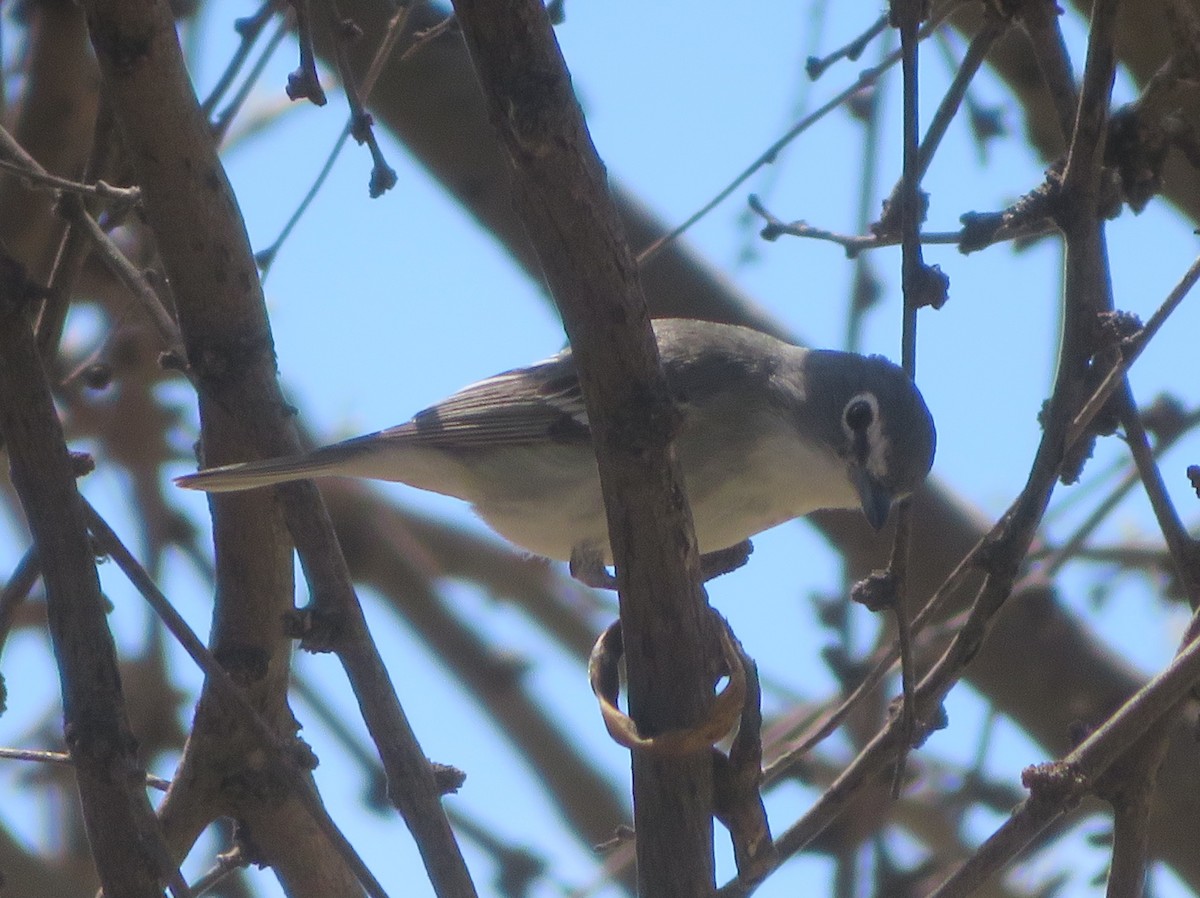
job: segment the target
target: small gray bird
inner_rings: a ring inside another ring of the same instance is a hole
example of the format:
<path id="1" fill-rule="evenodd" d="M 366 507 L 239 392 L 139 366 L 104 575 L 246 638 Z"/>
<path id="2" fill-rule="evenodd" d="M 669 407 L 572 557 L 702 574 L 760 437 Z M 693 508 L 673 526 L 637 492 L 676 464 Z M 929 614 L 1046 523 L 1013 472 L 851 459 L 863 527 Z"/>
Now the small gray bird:
<path id="1" fill-rule="evenodd" d="M 653 322 L 667 383 L 683 417 L 676 445 L 706 577 L 740 567 L 750 552 L 749 536 L 818 509 L 860 507 L 874 529 L 884 526 L 892 503 L 919 487 L 932 465 L 935 446 L 934 422 L 918 389 L 901 369 L 881 357 L 799 348 L 745 327 L 682 319 L 661 319 Z M 399 426 L 294 456 L 228 465 L 178 477 L 178 486 L 212 492 L 237 491 L 318 476 L 341 475 L 396 481 L 465 500 L 499 534 L 530 553 L 570 562 L 572 573 L 590 585 L 612 587 L 606 517 L 585 407 L 570 348 L 548 360 L 476 382 Z"/>

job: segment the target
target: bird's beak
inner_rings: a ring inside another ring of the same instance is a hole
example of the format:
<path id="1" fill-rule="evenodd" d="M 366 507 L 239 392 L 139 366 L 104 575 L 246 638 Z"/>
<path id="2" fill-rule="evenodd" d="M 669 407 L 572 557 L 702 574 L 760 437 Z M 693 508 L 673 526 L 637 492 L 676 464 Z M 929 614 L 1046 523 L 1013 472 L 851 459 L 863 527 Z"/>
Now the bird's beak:
<path id="1" fill-rule="evenodd" d="M 862 466 L 854 465 L 851 469 L 851 479 L 857 491 L 864 514 L 870 525 L 877 531 L 882 529 L 887 520 L 893 498 L 891 492 Z"/>

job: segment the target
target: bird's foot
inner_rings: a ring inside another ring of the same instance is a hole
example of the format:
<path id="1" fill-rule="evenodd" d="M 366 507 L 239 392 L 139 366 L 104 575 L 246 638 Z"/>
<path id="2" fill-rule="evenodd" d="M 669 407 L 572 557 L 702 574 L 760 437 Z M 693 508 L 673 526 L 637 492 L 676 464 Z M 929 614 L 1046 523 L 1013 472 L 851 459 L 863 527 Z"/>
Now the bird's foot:
<path id="1" fill-rule="evenodd" d="M 569 569 L 571 576 L 585 585 L 596 589 L 617 590 L 617 578 L 610 573 L 605 565 L 603 557 L 599 551 L 591 547 L 576 547 L 572 551 L 569 563 Z"/>
<path id="2" fill-rule="evenodd" d="M 753 550 L 753 543 L 748 539 L 729 547 L 709 553 L 703 554 L 700 559 L 702 583 L 738 569 L 746 564 Z"/>
<path id="3" fill-rule="evenodd" d="M 617 590 L 617 579 L 606 567 L 602 556 L 595 548 L 577 547 L 572 553 L 569 564 L 571 576 L 594 589 Z M 705 582 L 738 569 L 746 564 L 753 549 L 752 542 L 748 539 L 729 547 L 702 555 L 700 559 L 701 581 Z"/>

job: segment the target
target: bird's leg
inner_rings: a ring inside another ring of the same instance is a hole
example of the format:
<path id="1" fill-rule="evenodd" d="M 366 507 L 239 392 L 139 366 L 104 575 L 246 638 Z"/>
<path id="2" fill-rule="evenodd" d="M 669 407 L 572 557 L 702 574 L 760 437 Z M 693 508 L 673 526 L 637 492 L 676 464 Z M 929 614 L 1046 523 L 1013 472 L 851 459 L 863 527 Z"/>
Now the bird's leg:
<path id="1" fill-rule="evenodd" d="M 745 565 L 753 549 L 752 541 L 748 539 L 727 548 L 704 554 L 700 558 L 702 581 L 706 582 L 714 578 L 731 572 Z"/>
<path id="2" fill-rule="evenodd" d="M 600 553 L 594 547 L 580 546 L 573 549 L 569 564 L 570 573 L 576 579 L 588 586 L 600 589 L 617 590 L 617 582 L 615 576 L 609 572 Z M 746 564 L 753 549 L 752 542 L 748 539 L 729 547 L 702 555 L 700 561 L 702 583 L 738 569 Z"/>
<path id="3" fill-rule="evenodd" d="M 617 582 L 615 576 L 608 571 L 604 563 L 603 555 L 593 546 L 583 545 L 575 547 L 572 551 L 569 563 L 569 569 L 572 576 L 584 584 L 593 588 L 611 590 L 617 590 Z"/>

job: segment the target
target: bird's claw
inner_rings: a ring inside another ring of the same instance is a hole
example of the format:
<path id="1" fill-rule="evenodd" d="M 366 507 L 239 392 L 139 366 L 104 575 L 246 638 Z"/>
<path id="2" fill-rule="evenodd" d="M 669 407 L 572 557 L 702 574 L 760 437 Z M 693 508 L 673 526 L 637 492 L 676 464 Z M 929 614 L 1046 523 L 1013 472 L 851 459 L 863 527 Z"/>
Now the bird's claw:
<path id="1" fill-rule="evenodd" d="M 592 588 L 611 590 L 617 590 L 617 578 L 608 570 L 600 553 L 593 548 L 577 547 L 572 553 L 569 563 L 570 573 L 575 579 Z M 702 555 L 700 559 L 701 582 L 705 582 L 738 569 L 746 564 L 753 549 L 752 542 L 748 539 L 729 547 Z"/>

